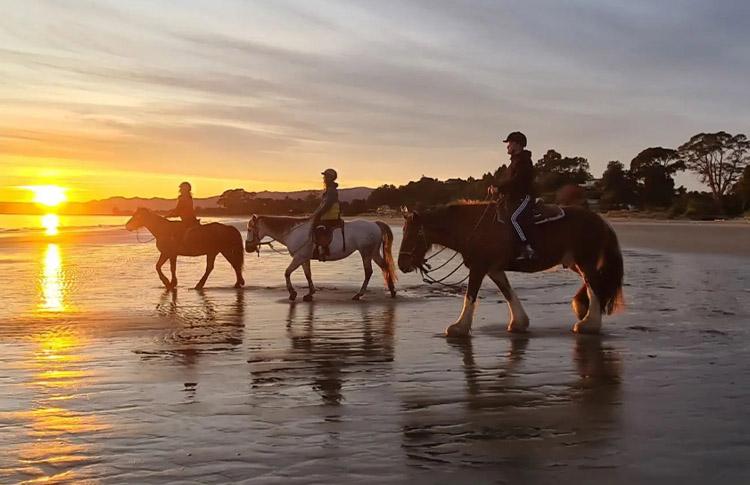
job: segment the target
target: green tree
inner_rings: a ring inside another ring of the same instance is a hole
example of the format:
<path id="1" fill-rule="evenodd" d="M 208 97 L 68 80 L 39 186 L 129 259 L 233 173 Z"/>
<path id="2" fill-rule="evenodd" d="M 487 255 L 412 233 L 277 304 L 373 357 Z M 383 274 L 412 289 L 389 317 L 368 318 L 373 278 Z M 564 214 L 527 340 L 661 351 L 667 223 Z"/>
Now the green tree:
<path id="1" fill-rule="evenodd" d="M 750 165 L 746 165 L 744 169 L 741 177 L 738 181 L 733 188 L 733 192 L 739 196 L 742 202 L 742 210 L 745 211 L 750 210 Z"/>
<path id="2" fill-rule="evenodd" d="M 247 192 L 244 189 L 238 188 L 236 189 L 230 189 L 223 192 L 217 201 L 217 205 L 225 208 L 229 213 L 249 213 L 250 202 L 256 194 Z"/>
<path id="3" fill-rule="evenodd" d="M 671 205 L 674 198 L 675 186 L 673 175 L 678 172 L 685 169 L 685 163 L 680 158 L 677 150 L 661 147 L 650 147 L 643 150 L 630 162 L 630 174 L 637 186 L 638 192 L 638 198 L 641 206 L 655 207 L 667 207 Z"/>
<path id="4" fill-rule="evenodd" d="M 694 135 L 690 140 L 679 147 L 679 153 L 687 168 L 697 174 L 701 182 L 707 184 L 710 189 L 715 205 L 720 212 L 724 212 L 723 198 L 737 181 L 750 160 L 750 143 L 744 134 L 733 135 L 722 131 L 714 133 L 702 133 Z"/>
<path id="5" fill-rule="evenodd" d="M 600 183 L 601 193 L 600 203 L 603 210 L 607 210 L 620 208 L 635 201 L 635 184 L 629 173 L 625 169 L 624 165 L 618 161 L 609 161 L 604 172 Z"/>
<path id="6" fill-rule="evenodd" d="M 594 179 L 590 173 L 590 169 L 588 161 L 582 157 L 565 157 L 551 148 L 535 165 L 538 185 L 541 192 L 544 193 L 554 192 L 563 186 L 571 184 L 580 185 Z"/>

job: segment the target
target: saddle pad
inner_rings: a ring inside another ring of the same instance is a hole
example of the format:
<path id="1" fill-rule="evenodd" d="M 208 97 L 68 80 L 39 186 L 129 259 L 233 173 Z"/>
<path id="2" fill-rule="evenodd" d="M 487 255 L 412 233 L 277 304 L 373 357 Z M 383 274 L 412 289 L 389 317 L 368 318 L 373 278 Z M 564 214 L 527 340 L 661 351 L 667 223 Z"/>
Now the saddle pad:
<path id="1" fill-rule="evenodd" d="M 535 206 L 533 210 L 534 224 L 539 225 L 561 219 L 561 218 L 565 217 L 565 211 L 561 206 L 544 204 Z"/>

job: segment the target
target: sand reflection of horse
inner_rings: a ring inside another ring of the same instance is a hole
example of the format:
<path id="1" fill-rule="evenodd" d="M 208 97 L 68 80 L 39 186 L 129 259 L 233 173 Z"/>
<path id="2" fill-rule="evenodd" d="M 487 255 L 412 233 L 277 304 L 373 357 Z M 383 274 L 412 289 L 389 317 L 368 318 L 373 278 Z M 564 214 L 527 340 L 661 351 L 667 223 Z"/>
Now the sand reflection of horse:
<path id="1" fill-rule="evenodd" d="M 507 225 L 495 222 L 495 204 L 481 203 L 459 203 L 431 209 L 425 212 L 404 212 L 405 224 L 398 264 L 402 271 L 410 272 L 424 267 L 426 255 L 434 244 L 450 248 L 460 253 L 469 269 L 468 286 L 460 318 L 446 329 L 447 336 L 464 336 L 470 333 L 479 290 L 483 280 L 488 275 L 499 288 L 508 302 L 510 317 L 507 331 L 522 332 L 529 327 L 529 319 L 506 276 L 504 271 L 538 272 L 560 264 L 578 273 L 583 278 L 583 284 L 573 299 L 572 306 L 578 320 L 572 331 L 579 333 L 598 333 L 601 327 L 602 313 L 610 314 L 622 304 L 623 260 L 615 232 L 600 216 L 583 208 L 567 207 L 563 216 L 536 226 L 535 247 L 538 257 L 534 261 L 514 261 L 513 236 Z"/>
<path id="2" fill-rule="evenodd" d="M 396 305 L 395 300 L 387 300 L 381 303 L 364 302 L 356 307 L 342 306 L 343 312 L 337 311 L 335 321 L 315 315 L 317 303 L 302 306 L 294 303 L 289 305 L 286 330 L 290 346 L 285 349 L 260 349 L 249 362 L 254 365 L 251 370 L 253 387 L 259 387 L 269 384 L 274 384 L 273 396 L 288 395 L 278 390 L 278 386 L 295 386 L 301 381 L 308 382 L 326 405 L 340 405 L 345 399 L 343 392 L 346 380 L 355 380 L 360 376 L 372 384 L 373 376 L 379 376 L 387 381 L 394 357 Z"/>
<path id="3" fill-rule="evenodd" d="M 362 259 L 365 276 L 364 281 L 359 291 L 352 298 L 358 301 L 365 293 L 373 271 L 372 265 L 373 261 L 381 268 L 386 285 L 392 297 L 396 296 L 395 283 L 397 277 L 392 252 L 393 235 L 389 226 L 381 221 L 372 222 L 360 220 L 345 223 L 345 230 L 334 230 L 327 261 L 334 261 L 344 259 L 358 250 Z M 298 267 L 302 266 L 308 283 L 309 293 L 303 297 L 304 301 L 311 301 L 315 292 L 315 287 L 312 280 L 310 262 L 313 257 L 314 246 L 311 229 L 312 221 L 308 218 L 273 216 L 253 216 L 248 223 L 248 234 L 246 242 L 246 251 L 251 252 L 256 251 L 264 238 L 269 237 L 287 247 L 293 259 L 285 271 L 285 278 L 290 300 L 294 301 L 298 295 L 291 282 L 291 275 Z M 379 251 L 382 245 L 382 255 Z"/>
<path id="4" fill-rule="evenodd" d="M 183 223 L 166 219 L 145 208 L 138 208 L 126 224 L 126 229 L 132 231 L 145 226 L 156 239 L 156 245 L 161 254 L 156 264 L 156 270 L 162 283 L 169 289 L 177 287 L 176 268 L 177 256 L 207 256 L 206 268 L 203 276 L 196 285 L 195 289 L 202 289 L 214 267 L 215 259 L 220 252 L 232 266 L 236 275 L 235 288 L 239 288 L 245 284 L 242 274 L 244 259 L 241 234 L 235 227 L 218 223 L 203 224 L 190 228 L 187 233 Z M 163 274 L 161 268 L 168 259 L 170 261 L 171 281 Z"/>

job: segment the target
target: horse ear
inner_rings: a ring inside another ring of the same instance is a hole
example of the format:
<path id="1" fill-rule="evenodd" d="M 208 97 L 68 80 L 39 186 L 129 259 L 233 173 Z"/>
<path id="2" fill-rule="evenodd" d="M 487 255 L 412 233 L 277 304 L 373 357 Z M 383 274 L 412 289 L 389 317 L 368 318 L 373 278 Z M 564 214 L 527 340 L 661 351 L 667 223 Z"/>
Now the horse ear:
<path id="1" fill-rule="evenodd" d="M 406 218 L 409 216 L 409 211 L 407 207 L 405 206 L 401 206 L 400 209 L 400 211 L 403 217 Z"/>
<path id="2" fill-rule="evenodd" d="M 251 219 L 253 222 L 253 223 L 257 222 L 258 217 L 257 216 L 256 214 L 253 214 L 251 218 Z"/>

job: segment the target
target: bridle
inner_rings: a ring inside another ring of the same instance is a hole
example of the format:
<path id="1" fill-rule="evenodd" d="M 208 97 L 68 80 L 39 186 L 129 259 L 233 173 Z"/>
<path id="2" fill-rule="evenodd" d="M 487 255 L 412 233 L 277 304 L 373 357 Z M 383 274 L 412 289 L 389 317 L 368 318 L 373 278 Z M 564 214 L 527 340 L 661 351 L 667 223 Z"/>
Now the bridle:
<path id="1" fill-rule="evenodd" d="M 417 239 L 421 238 L 422 242 L 424 243 L 425 249 L 420 262 L 412 261 L 417 269 L 424 272 L 427 269 L 429 270 L 429 265 L 427 265 L 427 261 L 443 250 L 444 248 L 428 258 L 423 257 L 425 256 L 431 244 L 428 242 L 424 227 L 420 222 L 417 234 Z M 399 251 L 399 257 L 403 256 L 407 256 L 413 259 L 414 255 L 417 251 L 418 244 L 415 244 L 413 248 L 408 251 L 401 248 Z M 426 264 L 428 268 L 425 268 Z M 414 222 L 412 218 L 412 223 Z"/>
<path id="2" fill-rule="evenodd" d="M 415 265 L 421 274 L 423 281 L 430 284 L 435 283 L 450 287 L 456 287 L 462 284 L 469 278 L 468 273 L 464 278 L 457 282 L 453 283 L 445 283 L 443 282 L 454 274 L 463 266 L 464 262 L 462 261 L 446 275 L 438 279 L 436 279 L 429 274 L 441 269 L 447 265 L 461 253 L 454 250 L 454 254 L 445 262 L 434 268 L 430 266 L 429 261 L 448 248 L 444 246 L 440 250 L 426 258 L 423 256 L 421 261 Z M 492 204 L 488 204 L 484 210 L 471 231 L 466 238 L 467 243 L 472 239 L 485 217 Z M 419 223 L 419 229 L 416 237 L 421 237 L 425 245 L 425 255 L 431 245 L 427 239 L 423 224 Z M 399 257 L 403 254 L 412 258 L 418 249 L 416 244 L 413 249 L 409 251 L 399 250 Z"/>
<path id="3" fill-rule="evenodd" d="M 253 236 L 253 240 L 248 242 L 255 247 L 255 251 L 259 258 L 260 256 L 260 247 L 266 245 L 273 251 L 280 254 L 284 254 L 283 252 L 276 249 L 273 245 L 274 242 L 284 243 L 279 239 L 269 236 L 270 240 L 264 241 L 261 240 L 258 228 L 258 218 L 252 219 L 253 223 L 252 232 Z M 283 238 L 299 226 L 295 225 L 283 233 L 279 238 Z M 293 251 L 287 249 L 289 253 L 294 254 L 308 242 L 306 241 L 303 245 L 297 248 Z M 246 249 L 247 247 L 247 241 L 246 242 Z M 312 237 L 311 233 L 310 237 Z"/>

